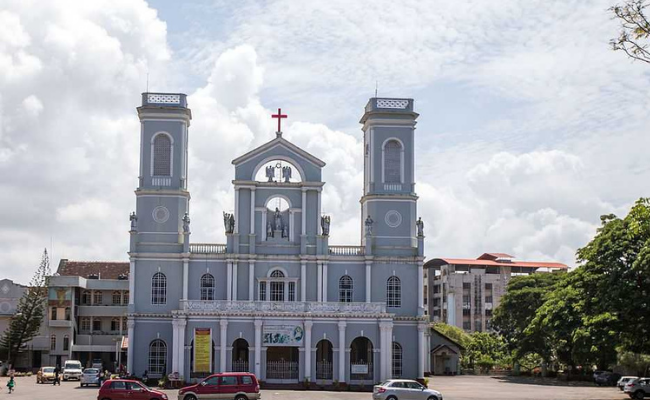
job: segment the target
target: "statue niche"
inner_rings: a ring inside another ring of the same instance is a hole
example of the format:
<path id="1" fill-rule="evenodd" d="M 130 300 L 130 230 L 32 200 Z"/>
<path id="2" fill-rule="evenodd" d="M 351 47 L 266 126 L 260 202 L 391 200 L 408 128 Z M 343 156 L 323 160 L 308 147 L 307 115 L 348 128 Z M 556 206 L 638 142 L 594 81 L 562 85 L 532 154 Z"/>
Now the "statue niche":
<path id="1" fill-rule="evenodd" d="M 275 242 L 288 240 L 289 236 L 289 211 L 287 207 L 283 210 L 276 206 L 274 210 L 267 207 L 266 239 L 268 241 L 273 241 Z"/>

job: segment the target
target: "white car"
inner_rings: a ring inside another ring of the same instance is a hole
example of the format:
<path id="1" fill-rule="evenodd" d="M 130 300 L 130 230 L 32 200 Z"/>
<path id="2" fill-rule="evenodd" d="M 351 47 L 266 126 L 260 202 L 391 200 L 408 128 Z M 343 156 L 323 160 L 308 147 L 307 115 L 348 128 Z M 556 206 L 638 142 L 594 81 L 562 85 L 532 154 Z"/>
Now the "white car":
<path id="1" fill-rule="evenodd" d="M 629 382 L 639 378 L 636 376 L 622 376 L 617 383 L 617 387 L 622 391 L 624 390 L 624 386 Z"/>
<path id="2" fill-rule="evenodd" d="M 99 388 L 101 385 L 100 379 L 99 379 L 101 371 L 97 368 L 86 368 L 81 376 L 80 383 L 81 387 L 92 385 L 97 385 Z"/>
<path id="3" fill-rule="evenodd" d="M 391 379 L 374 386 L 372 396 L 373 400 L 400 400 L 404 399 L 421 400 L 443 400 L 443 396 L 440 392 L 430 389 L 419 383 L 413 380 L 399 379 Z"/>
<path id="4" fill-rule="evenodd" d="M 82 366 L 80 361 L 76 360 L 68 360 L 64 362 L 63 375 L 63 380 L 66 381 L 72 379 L 80 380 L 82 373 Z"/>
<path id="5" fill-rule="evenodd" d="M 628 394 L 631 398 L 641 400 L 648 395 L 650 395 L 650 378 L 639 378 L 627 382 L 624 387 L 624 393 Z"/>

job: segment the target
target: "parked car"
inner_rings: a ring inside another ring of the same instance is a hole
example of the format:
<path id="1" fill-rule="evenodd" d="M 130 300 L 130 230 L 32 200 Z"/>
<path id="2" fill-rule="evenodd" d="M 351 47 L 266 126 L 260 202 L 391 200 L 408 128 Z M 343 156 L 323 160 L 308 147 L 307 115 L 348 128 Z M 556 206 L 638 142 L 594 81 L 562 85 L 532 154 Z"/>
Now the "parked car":
<path id="1" fill-rule="evenodd" d="M 93 359 L 92 361 L 91 368 L 96 368 L 102 370 L 103 370 L 103 361 L 100 359 Z"/>
<path id="2" fill-rule="evenodd" d="M 641 378 L 628 381 L 624 387 L 624 393 L 628 394 L 631 398 L 640 400 L 645 397 L 650 395 L 650 378 Z"/>
<path id="3" fill-rule="evenodd" d="M 601 374 L 605 372 L 607 371 L 605 371 L 597 370 L 593 372 L 592 380 L 595 382 L 596 382 L 596 378 Z"/>
<path id="4" fill-rule="evenodd" d="M 76 360 L 68 360 L 64 362 L 63 373 L 63 380 L 66 381 L 72 379 L 80 380 L 82 373 L 82 366 L 80 361 Z"/>
<path id="5" fill-rule="evenodd" d="M 373 400 L 390 400 L 403 399 L 426 400 L 442 400 L 443 396 L 440 392 L 430 389 L 415 381 L 402 379 L 391 379 L 374 386 L 372 396 Z"/>
<path id="6" fill-rule="evenodd" d="M 221 373 L 212 375 L 197 384 L 180 389 L 178 393 L 178 400 L 217 399 L 240 400 L 253 400 L 261 398 L 260 389 L 257 379 L 254 374 L 243 372 L 231 372 L 229 373 Z"/>
<path id="7" fill-rule="evenodd" d="M 55 367 L 41 367 L 37 373 L 36 376 L 36 382 L 39 383 L 45 383 L 53 381 L 55 378 Z"/>
<path id="8" fill-rule="evenodd" d="M 595 379 L 595 383 L 599 386 L 616 386 L 617 383 L 621 376 L 620 374 L 606 371 L 601 374 L 598 375 Z"/>
<path id="9" fill-rule="evenodd" d="M 623 376 L 618 380 L 617 385 L 622 392 L 624 389 L 625 384 L 632 380 L 638 379 L 638 377 L 634 376 Z"/>
<path id="10" fill-rule="evenodd" d="M 138 381 L 118 379 L 116 380 L 109 380 L 104 383 L 99 390 L 97 400 L 119 400 L 123 399 L 136 400 L 168 400 L 167 394 L 147 387 Z"/>
<path id="11" fill-rule="evenodd" d="M 86 386 L 93 385 L 101 386 L 100 379 L 99 379 L 101 371 L 96 368 L 87 368 L 84 369 L 80 379 L 80 386 L 82 387 Z"/>

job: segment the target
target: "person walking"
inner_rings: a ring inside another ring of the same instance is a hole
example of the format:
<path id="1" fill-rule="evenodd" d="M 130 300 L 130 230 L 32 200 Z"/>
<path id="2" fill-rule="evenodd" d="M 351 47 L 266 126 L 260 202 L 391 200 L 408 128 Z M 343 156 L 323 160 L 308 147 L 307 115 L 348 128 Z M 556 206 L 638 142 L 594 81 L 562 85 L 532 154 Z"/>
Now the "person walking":
<path id="1" fill-rule="evenodd" d="M 15 387 L 15 383 L 14 376 L 11 376 L 10 379 L 7 384 L 8 389 L 10 394 L 12 393 Z"/>
<path id="2" fill-rule="evenodd" d="M 54 378 L 53 383 L 54 386 L 58 384 L 60 387 L 60 377 L 59 366 L 56 366 L 54 374 L 55 374 Z"/>

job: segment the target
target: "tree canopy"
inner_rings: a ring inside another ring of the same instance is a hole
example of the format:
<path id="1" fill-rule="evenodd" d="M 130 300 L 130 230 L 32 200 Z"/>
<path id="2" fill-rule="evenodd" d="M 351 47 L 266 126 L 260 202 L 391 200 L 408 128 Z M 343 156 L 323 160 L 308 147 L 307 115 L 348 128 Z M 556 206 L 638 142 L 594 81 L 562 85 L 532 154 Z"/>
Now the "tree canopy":
<path id="1" fill-rule="evenodd" d="M 650 63 L 650 43 L 648 39 L 650 38 L 650 24 L 646 9 L 650 4 L 645 0 L 628 0 L 621 4 L 611 7 L 610 11 L 614 14 L 614 18 L 619 20 L 621 26 L 621 30 L 618 36 L 610 41 L 613 49 L 619 51 L 623 51 L 632 59 Z"/>

